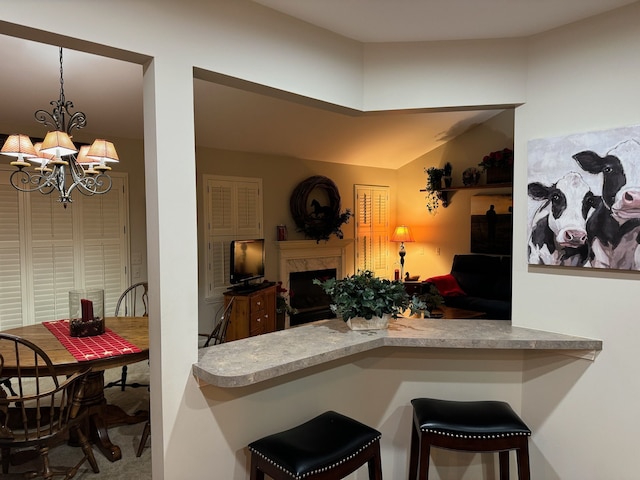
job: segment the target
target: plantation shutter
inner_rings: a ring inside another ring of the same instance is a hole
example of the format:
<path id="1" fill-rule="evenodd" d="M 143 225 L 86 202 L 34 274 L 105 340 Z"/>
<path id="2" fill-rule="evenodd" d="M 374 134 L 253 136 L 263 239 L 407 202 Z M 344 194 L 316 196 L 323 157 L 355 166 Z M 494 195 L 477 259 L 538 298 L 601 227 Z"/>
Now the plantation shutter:
<path id="1" fill-rule="evenodd" d="M 205 175 L 203 179 L 205 202 L 206 267 L 206 297 L 221 301 L 221 294 L 230 284 L 230 241 L 237 239 L 246 239 L 263 238 L 262 219 L 262 180 L 255 178 L 233 177 Z"/>
<path id="2" fill-rule="evenodd" d="M 76 190 L 72 195 L 74 201 L 65 208 L 59 203 L 57 194 L 43 195 L 37 192 L 27 193 L 18 192 L 9 183 L 10 172 L 0 171 L 0 302 L 0 329 L 4 329 L 68 317 L 69 290 L 96 287 L 105 289 L 105 315 L 112 315 L 118 296 L 127 287 L 128 251 L 128 203 L 126 174 L 112 174 L 113 186 L 109 194 L 86 197 Z"/>
<path id="3" fill-rule="evenodd" d="M 208 192 L 207 201 L 208 210 L 210 214 L 207 218 L 211 235 L 232 235 L 234 231 L 235 208 L 234 203 L 234 187 L 233 182 L 220 180 L 209 180 L 207 183 Z"/>
<path id="4" fill-rule="evenodd" d="M 25 254 L 21 236 L 21 225 L 19 211 L 19 192 L 9 184 L 9 172 L 0 171 L 0 329 L 6 329 L 21 326 L 23 314 L 22 307 L 22 296 L 24 277 L 21 266 L 21 255 Z"/>
<path id="5" fill-rule="evenodd" d="M 74 255 L 73 220 L 74 204 L 70 205 L 65 210 L 59 202 L 56 194 L 44 195 L 35 192 L 27 194 L 28 227 L 31 234 L 26 243 L 27 249 L 30 254 L 31 264 L 29 269 L 32 281 L 34 323 L 68 317 L 68 291 L 75 288 L 76 280 L 74 265 L 75 260 Z"/>
<path id="6" fill-rule="evenodd" d="M 114 178 L 111 191 L 105 195 L 88 198 L 82 202 L 82 221 L 83 227 L 80 241 L 84 247 L 83 252 L 83 284 L 85 288 L 103 288 L 105 297 L 104 302 L 105 316 L 114 315 L 117 301 L 122 292 L 127 286 L 125 272 L 129 250 L 121 247 L 126 240 L 126 220 L 125 211 L 126 199 L 123 178 Z"/>
<path id="7" fill-rule="evenodd" d="M 244 238 L 249 239 L 261 237 L 261 230 L 262 220 L 259 216 L 261 209 L 260 185 L 256 182 L 238 182 L 236 185 L 236 225 L 235 236 L 240 239 Z"/>
<path id="8" fill-rule="evenodd" d="M 355 185 L 356 205 L 356 267 L 357 271 L 372 270 L 378 277 L 389 278 L 388 252 L 389 206 L 389 187 L 381 186 Z"/>

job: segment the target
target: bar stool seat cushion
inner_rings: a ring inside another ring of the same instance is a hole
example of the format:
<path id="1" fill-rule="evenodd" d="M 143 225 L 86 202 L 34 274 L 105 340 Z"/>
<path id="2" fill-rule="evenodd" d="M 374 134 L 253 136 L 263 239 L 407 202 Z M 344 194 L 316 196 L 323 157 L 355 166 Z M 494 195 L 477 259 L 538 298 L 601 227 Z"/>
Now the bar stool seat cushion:
<path id="1" fill-rule="evenodd" d="M 333 468 L 351 458 L 376 441 L 380 439 L 382 433 L 357 421 L 333 411 L 328 411 L 306 422 L 288 430 L 267 436 L 253 442 L 248 446 L 249 450 L 258 455 L 295 478 L 300 478 Z"/>
<path id="2" fill-rule="evenodd" d="M 531 431 L 514 411 L 508 403 L 499 401 L 470 401 L 464 402 L 425 398 L 418 398 L 411 401 L 420 430 L 449 436 L 469 438 L 491 438 L 521 435 L 531 436 Z"/>

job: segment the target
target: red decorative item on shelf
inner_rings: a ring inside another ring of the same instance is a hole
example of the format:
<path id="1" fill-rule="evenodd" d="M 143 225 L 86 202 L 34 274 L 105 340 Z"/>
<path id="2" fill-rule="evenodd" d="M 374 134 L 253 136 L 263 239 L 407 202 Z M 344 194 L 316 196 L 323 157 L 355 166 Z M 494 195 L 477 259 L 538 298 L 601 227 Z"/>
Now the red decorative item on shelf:
<path id="1" fill-rule="evenodd" d="M 481 162 L 478 165 L 487 172 L 487 184 L 505 183 L 512 182 L 513 176 L 513 170 L 514 154 L 512 149 L 508 148 L 504 148 L 504 149 L 492 152 L 485 156 Z"/>

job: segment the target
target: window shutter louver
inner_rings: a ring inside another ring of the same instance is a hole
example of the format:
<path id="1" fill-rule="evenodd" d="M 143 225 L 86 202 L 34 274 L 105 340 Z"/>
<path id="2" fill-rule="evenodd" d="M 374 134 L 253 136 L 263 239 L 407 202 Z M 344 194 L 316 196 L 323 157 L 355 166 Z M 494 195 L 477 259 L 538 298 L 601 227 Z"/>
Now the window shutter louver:
<path id="1" fill-rule="evenodd" d="M 357 220 L 356 227 L 356 270 L 372 270 L 376 276 L 385 278 L 389 276 L 388 255 L 389 201 L 389 187 L 379 186 L 356 185 L 355 189 L 357 210 L 356 215 Z"/>
<path id="2" fill-rule="evenodd" d="M 262 179 L 205 175 L 202 180 L 205 187 L 205 207 L 206 263 L 206 298 L 213 298 L 221 301 L 221 293 L 229 286 L 230 268 L 229 248 L 231 240 L 238 239 L 244 239 L 263 238 L 262 221 Z"/>
<path id="3" fill-rule="evenodd" d="M 18 191 L 9 185 L 9 174 L 5 172 L 0 172 L 0 177 L 2 181 L 0 185 L 0 234 L 0 329 L 6 329 L 21 326 L 23 314 L 22 305 L 22 287 L 23 277 L 21 265 L 21 251 L 20 221 L 18 213 Z"/>
<path id="4" fill-rule="evenodd" d="M 9 186 L 9 172 L 0 171 L 3 181 L 0 187 L 0 266 L 0 328 L 4 329 L 68 317 L 69 291 L 78 288 L 103 288 L 105 292 L 105 316 L 113 315 L 117 299 L 128 283 L 125 273 L 128 263 L 127 211 L 126 174 L 112 174 L 113 186 L 109 194 L 86 197 L 79 192 L 74 192 L 73 201 L 66 209 L 62 207 L 56 194 L 22 193 Z"/>

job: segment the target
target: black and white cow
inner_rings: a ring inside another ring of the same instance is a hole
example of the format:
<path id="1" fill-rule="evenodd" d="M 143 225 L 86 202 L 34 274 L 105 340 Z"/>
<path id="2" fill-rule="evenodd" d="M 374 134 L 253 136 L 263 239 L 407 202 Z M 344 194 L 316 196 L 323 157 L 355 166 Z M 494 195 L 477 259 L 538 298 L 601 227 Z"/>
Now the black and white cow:
<path id="1" fill-rule="evenodd" d="M 639 243 L 640 227 L 640 143 L 632 139 L 619 143 L 603 157 L 590 150 L 577 153 L 573 157 L 584 171 L 597 175 L 602 174 L 602 201 L 588 220 L 587 227 L 591 252 L 591 266 L 598 268 L 606 268 L 640 270 L 640 247 Z"/>
<path id="2" fill-rule="evenodd" d="M 584 266 L 588 259 L 588 238 L 586 226 L 588 214 L 600 200 L 592 192 L 580 174 L 575 172 L 569 172 L 552 185 L 548 186 L 538 182 L 533 182 L 528 185 L 528 194 L 532 199 L 543 202 L 534 214 L 529 241 L 529 264 L 579 266 Z"/>

